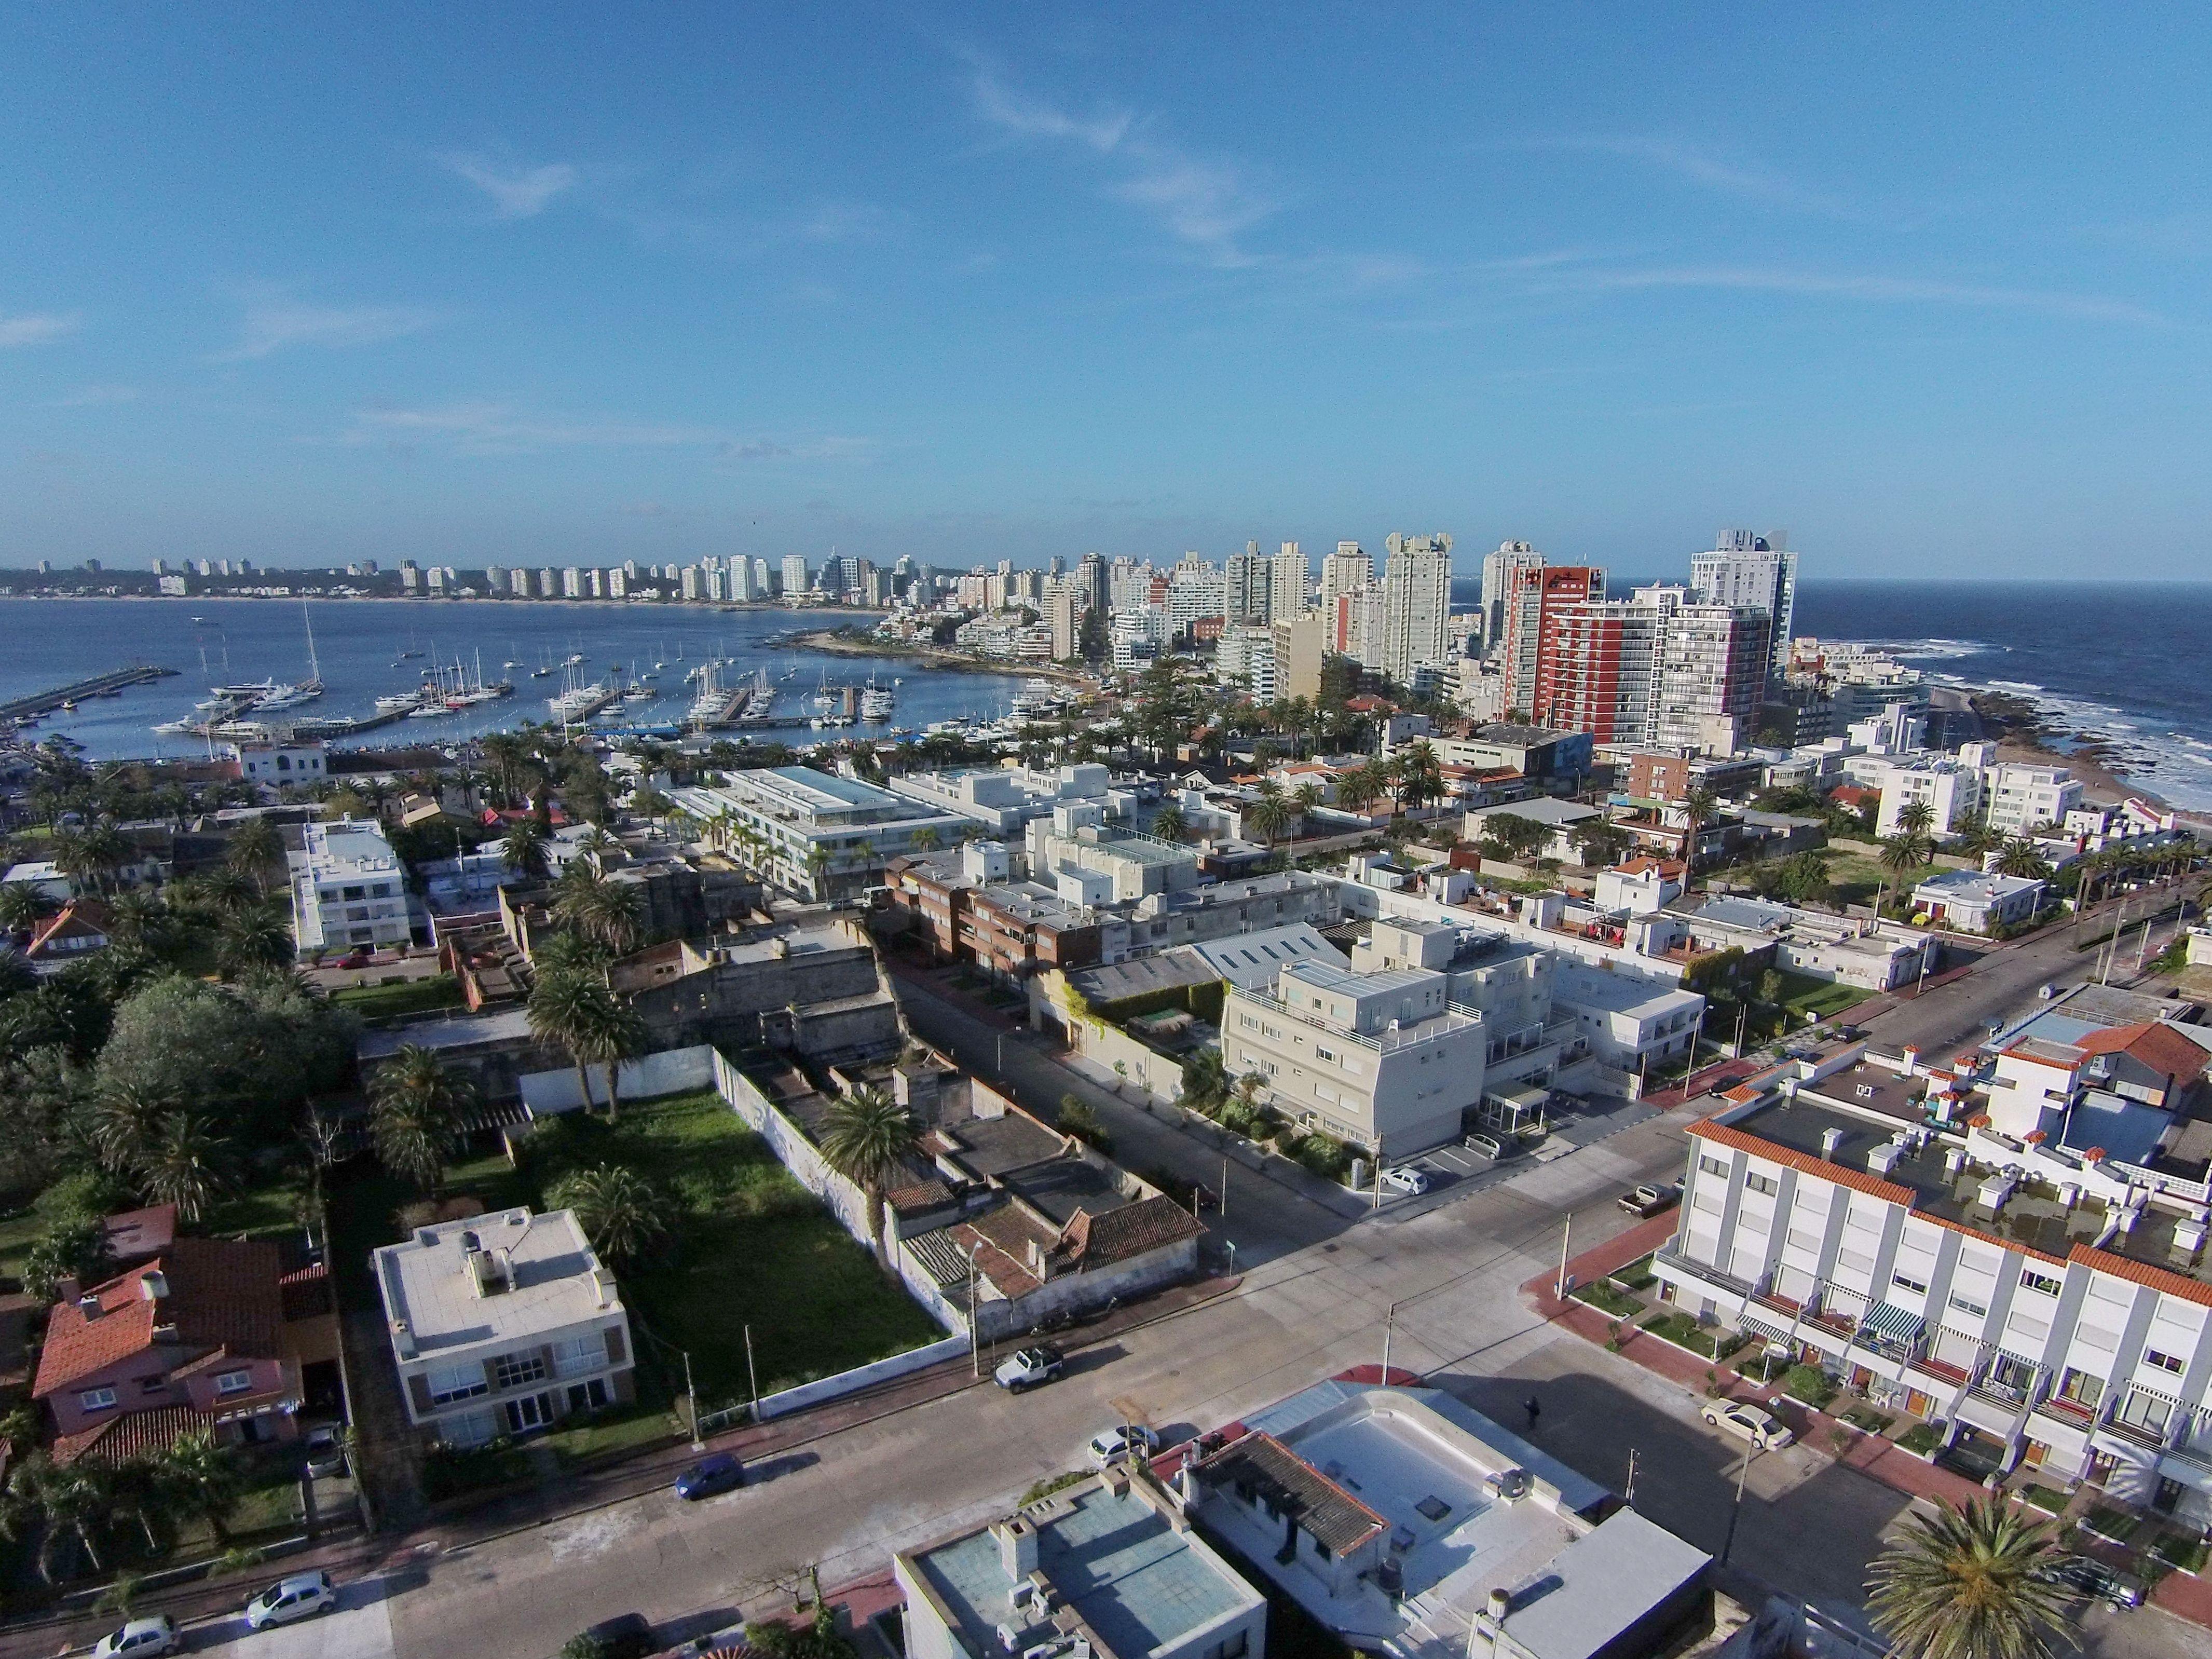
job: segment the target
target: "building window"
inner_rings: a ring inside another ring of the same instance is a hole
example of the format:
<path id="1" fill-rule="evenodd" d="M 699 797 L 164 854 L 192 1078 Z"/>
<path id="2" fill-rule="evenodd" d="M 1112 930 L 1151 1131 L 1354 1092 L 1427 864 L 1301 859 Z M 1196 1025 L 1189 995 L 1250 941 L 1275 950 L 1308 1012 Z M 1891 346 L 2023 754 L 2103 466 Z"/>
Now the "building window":
<path id="1" fill-rule="evenodd" d="M 252 1387 L 253 1379 L 251 1370 L 241 1370 L 218 1374 L 215 1379 L 215 1386 L 218 1395 L 233 1395 L 246 1392 Z"/>
<path id="2" fill-rule="evenodd" d="M 1948 1300 L 1951 1308 L 1976 1317 L 1985 1316 L 1988 1310 L 1985 1305 L 1962 1296 L 1954 1294 Z"/>
<path id="3" fill-rule="evenodd" d="M 2095 1408 L 2100 1398 L 2105 1383 L 2103 1378 L 2079 1370 L 2070 1369 L 2065 1373 L 2058 1391 L 2060 1397 L 2086 1408 Z"/>
<path id="4" fill-rule="evenodd" d="M 2131 1389 L 2115 1415 L 2117 1420 L 2154 1436 L 2163 1436 L 2174 1407 L 2172 1402 L 2140 1389 Z"/>
<path id="5" fill-rule="evenodd" d="M 102 1410 L 113 1407 L 117 1403 L 118 1397 L 116 1390 L 112 1386 L 82 1390 L 79 1396 L 81 1408 L 88 1412 Z"/>
<path id="6" fill-rule="evenodd" d="M 1730 1172 L 1729 1164 L 1720 1159 L 1709 1156 L 1703 1156 L 1699 1161 L 1699 1168 L 1702 1172 L 1717 1176 L 1726 1177 Z"/>
<path id="7" fill-rule="evenodd" d="M 2032 1270 L 2023 1270 L 2019 1282 L 2025 1288 L 2053 1297 L 2061 1294 L 2062 1283 L 2057 1279 Z"/>
<path id="8" fill-rule="evenodd" d="M 429 1369 L 425 1374 L 425 1379 L 434 1403 L 440 1406 L 489 1393 L 490 1388 L 480 1364 L 465 1364 Z"/>
<path id="9" fill-rule="evenodd" d="M 1772 1177 L 1757 1174 L 1748 1174 L 1745 1181 L 1746 1188 L 1752 1192 L 1771 1196 L 1778 1193 L 1778 1182 Z"/>
<path id="10" fill-rule="evenodd" d="M 494 1364 L 495 1386 L 503 1390 L 520 1387 L 544 1379 L 548 1374 L 547 1363 L 542 1355 L 517 1356 L 512 1355 L 500 1357 Z"/>
<path id="11" fill-rule="evenodd" d="M 2179 1376 L 2185 1370 L 2185 1362 L 2180 1358 L 2148 1348 L 2143 1351 L 2142 1358 L 2145 1363 Z"/>

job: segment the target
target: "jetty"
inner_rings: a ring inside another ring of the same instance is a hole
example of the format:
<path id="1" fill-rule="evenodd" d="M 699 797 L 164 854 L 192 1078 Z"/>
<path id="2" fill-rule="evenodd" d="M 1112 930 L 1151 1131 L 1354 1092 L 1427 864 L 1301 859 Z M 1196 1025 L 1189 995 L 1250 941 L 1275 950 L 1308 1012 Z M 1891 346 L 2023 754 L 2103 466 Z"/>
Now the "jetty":
<path id="1" fill-rule="evenodd" d="M 127 687 L 174 676 L 179 672 L 173 668 L 150 665 L 136 665 L 0 704 L 0 720 L 17 720 L 39 716 L 86 698 L 116 695 Z"/>

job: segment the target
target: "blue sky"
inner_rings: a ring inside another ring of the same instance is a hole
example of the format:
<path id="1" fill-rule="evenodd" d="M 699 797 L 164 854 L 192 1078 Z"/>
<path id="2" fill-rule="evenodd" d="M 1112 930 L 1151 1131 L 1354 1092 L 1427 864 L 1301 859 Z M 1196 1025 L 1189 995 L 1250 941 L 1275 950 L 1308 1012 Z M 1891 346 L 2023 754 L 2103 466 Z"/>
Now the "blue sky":
<path id="1" fill-rule="evenodd" d="M 2210 571 L 2212 125 L 2204 14 L 2107 7 L 1993 22 L 1986 9 L 1662 7 L 14 7 L 0 17 L 0 563 L 231 554 L 294 563 L 356 558 L 592 560 L 839 550 L 954 563 L 1090 550 L 1153 555 L 1448 528 L 1464 571 L 1502 537 L 1638 572 L 1677 568 L 1723 523 L 1788 528 L 1812 575 L 2203 575 Z"/>

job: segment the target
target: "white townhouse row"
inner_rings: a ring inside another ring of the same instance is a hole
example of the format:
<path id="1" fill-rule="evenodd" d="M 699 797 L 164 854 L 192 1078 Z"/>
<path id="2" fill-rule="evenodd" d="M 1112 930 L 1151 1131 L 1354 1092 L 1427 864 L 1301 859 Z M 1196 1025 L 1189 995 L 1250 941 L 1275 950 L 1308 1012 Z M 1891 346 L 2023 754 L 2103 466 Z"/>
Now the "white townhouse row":
<path id="1" fill-rule="evenodd" d="M 1853 1086 L 1849 1078 L 1807 1085 L 1792 1079 L 1692 1126 L 1680 1218 L 1653 1267 L 1679 1307 L 1765 1335 L 1886 1403 L 1942 1427 L 1946 1444 L 1993 1468 L 2037 1467 L 2051 1480 L 2086 1480 L 2120 1500 L 2156 1509 L 2200 1526 L 2212 1521 L 2212 1271 L 2205 1264 L 2206 1209 L 2098 1179 L 2094 1149 L 2080 1181 L 2031 1180 L 1982 1156 L 1996 1143 L 1934 1123 L 1879 1077 Z"/>

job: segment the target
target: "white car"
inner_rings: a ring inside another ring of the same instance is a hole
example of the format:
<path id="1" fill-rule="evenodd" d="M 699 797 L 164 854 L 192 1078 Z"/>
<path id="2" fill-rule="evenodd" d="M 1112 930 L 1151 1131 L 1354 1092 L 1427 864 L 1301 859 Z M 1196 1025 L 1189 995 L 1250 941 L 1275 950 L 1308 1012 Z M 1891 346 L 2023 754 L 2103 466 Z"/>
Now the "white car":
<path id="1" fill-rule="evenodd" d="M 1704 1407 L 1700 1414 L 1705 1423 L 1747 1441 L 1754 1449 L 1761 1450 L 1778 1449 L 1794 1443 L 1794 1431 L 1762 1407 L 1743 1402 L 1715 1402 Z"/>
<path id="2" fill-rule="evenodd" d="M 337 1595 L 328 1574 L 319 1570 L 292 1576 L 278 1582 L 249 1601 L 244 1613 L 249 1627 L 255 1631 L 301 1620 L 336 1608 Z"/>
<path id="3" fill-rule="evenodd" d="M 993 1373 L 995 1383 L 1010 1392 L 1017 1392 L 1057 1379 L 1064 1369 L 1065 1360 L 1059 1350 L 1049 1344 L 1038 1344 L 1018 1351 L 999 1365 Z"/>
<path id="4" fill-rule="evenodd" d="M 1425 1194 L 1431 1188 L 1431 1182 L 1428 1173 L 1412 1165 L 1401 1165 L 1385 1170 L 1382 1178 L 1385 1184 L 1409 1194 L 1415 1195 Z"/>
<path id="5" fill-rule="evenodd" d="M 94 1659 L 118 1659 L 118 1656 L 128 1656 L 130 1659 L 150 1659 L 176 1652 L 180 1643 L 173 1620 L 166 1614 L 133 1620 L 97 1642 L 93 1650 Z"/>
<path id="6" fill-rule="evenodd" d="M 1159 1449 L 1160 1437 L 1157 1431 L 1144 1425 L 1133 1424 L 1118 1426 L 1095 1436 L 1087 1444 L 1086 1454 L 1091 1467 L 1102 1470 L 1121 1461 L 1134 1449 L 1147 1456 Z"/>

